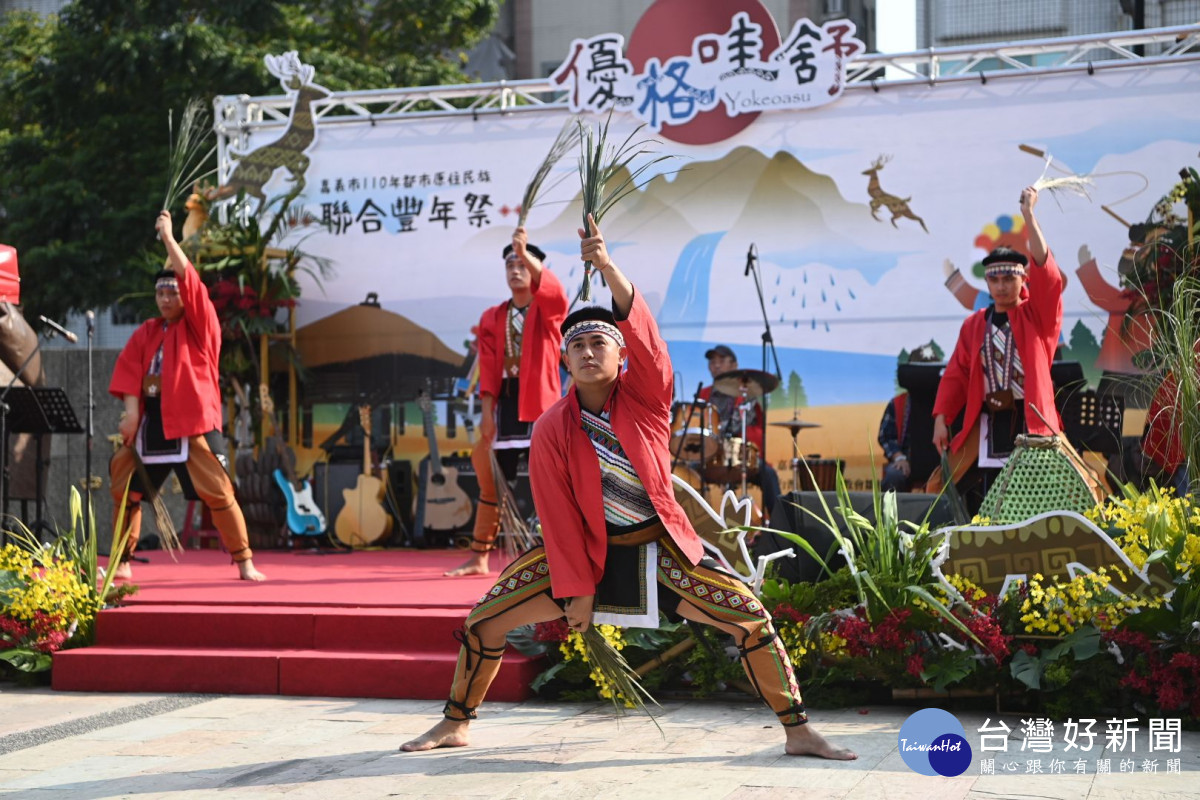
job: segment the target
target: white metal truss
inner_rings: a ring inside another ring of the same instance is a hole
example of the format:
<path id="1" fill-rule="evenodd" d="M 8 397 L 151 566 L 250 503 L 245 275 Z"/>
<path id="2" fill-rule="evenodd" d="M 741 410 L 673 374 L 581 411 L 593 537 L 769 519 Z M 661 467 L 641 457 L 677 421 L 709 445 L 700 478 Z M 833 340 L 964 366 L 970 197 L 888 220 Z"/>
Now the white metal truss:
<path id="1" fill-rule="evenodd" d="M 854 60 L 847 67 L 846 91 L 870 89 L 877 91 L 893 86 L 987 80 L 997 78 L 1155 65 L 1200 60 L 1200 24 L 1133 31 L 921 50 L 897 54 L 868 54 Z M 322 127 L 342 123 L 378 122 L 436 117 L 523 113 L 567 108 L 566 92 L 545 78 L 458 85 L 336 92 L 313 109 L 316 122 Z M 292 99 L 285 95 L 262 96 L 226 95 L 214 99 L 214 127 L 218 141 L 219 180 L 228 179 L 231 166 L 229 152 L 232 145 L 242 146 L 251 131 L 286 127 Z M 1145 57 L 1133 49 L 1145 45 L 1160 51 Z M 999 64 L 997 69 L 980 70 L 981 64 Z M 1020 60 L 1037 57 L 1036 65 Z"/>

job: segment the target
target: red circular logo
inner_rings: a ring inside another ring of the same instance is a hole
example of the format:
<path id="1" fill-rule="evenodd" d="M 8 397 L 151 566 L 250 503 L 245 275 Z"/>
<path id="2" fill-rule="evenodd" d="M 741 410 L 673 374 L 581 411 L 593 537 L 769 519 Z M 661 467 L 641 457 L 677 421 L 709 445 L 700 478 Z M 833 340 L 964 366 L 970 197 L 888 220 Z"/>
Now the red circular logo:
<path id="1" fill-rule="evenodd" d="M 747 13 L 752 22 L 761 26 L 762 56 L 766 58 L 780 46 L 780 37 L 774 19 L 759 0 L 657 0 L 639 20 L 630 37 L 626 55 L 637 73 L 643 73 L 647 60 L 657 57 L 661 63 L 675 56 L 691 56 L 694 38 L 706 34 L 724 34 L 729 28 L 733 16 L 741 11 Z M 759 113 L 742 114 L 730 117 L 721 105 L 681 125 L 663 124 L 661 132 L 662 137 L 684 144 L 698 145 L 714 143 L 730 138 L 751 124 Z"/>

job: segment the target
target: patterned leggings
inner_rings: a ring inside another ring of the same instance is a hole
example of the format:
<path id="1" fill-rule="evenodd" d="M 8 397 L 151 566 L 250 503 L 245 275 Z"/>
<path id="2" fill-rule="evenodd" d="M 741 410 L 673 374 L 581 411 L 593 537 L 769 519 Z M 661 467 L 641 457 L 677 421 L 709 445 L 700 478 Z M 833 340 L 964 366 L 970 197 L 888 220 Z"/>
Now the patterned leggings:
<path id="1" fill-rule="evenodd" d="M 686 619 L 710 625 L 734 636 L 750 683 L 786 727 L 803 724 L 808 720 L 788 656 L 774 629 L 770 615 L 743 582 L 704 562 L 692 568 L 667 536 L 659 539 L 657 582 L 679 597 L 677 613 Z M 476 718 L 476 711 L 500 667 L 508 632 L 520 626 L 563 618 L 563 609 L 550 593 L 550 570 L 542 546 L 526 552 L 508 566 L 491 589 L 471 611 L 458 638 L 462 643 L 450 696 L 443 713 L 448 720 L 462 721 Z"/>

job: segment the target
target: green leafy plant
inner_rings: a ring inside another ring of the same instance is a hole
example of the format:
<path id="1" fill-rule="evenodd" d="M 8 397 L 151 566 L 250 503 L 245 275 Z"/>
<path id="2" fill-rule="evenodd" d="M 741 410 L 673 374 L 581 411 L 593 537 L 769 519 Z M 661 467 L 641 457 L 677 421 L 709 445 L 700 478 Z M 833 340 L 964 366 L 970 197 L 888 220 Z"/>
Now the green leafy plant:
<path id="1" fill-rule="evenodd" d="M 872 506 L 874 522 L 857 512 L 854 508 L 844 476 L 839 468 L 836 477 L 836 504 L 832 509 L 822 493 L 817 493 L 823 515 L 801 507 L 804 512 L 829 531 L 845 559 L 861 605 L 870 621 L 877 622 L 895 609 L 908 607 L 918 600 L 969 639 L 975 637 L 932 591 L 938 584 L 933 575 L 931 562 L 942 541 L 930 529 L 928 516 L 919 524 L 899 519 L 895 492 L 880 492 L 877 480 L 872 481 Z M 828 565 L 801 536 L 785 531 L 775 532 L 802 548 L 830 573 Z M 839 519 L 846 525 L 844 534 Z"/>
<path id="2" fill-rule="evenodd" d="M 114 587 L 112 569 L 101 572 L 98 565 L 98 549 L 94 515 L 88 530 L 83 530 L 82 500 L 77 489 L 72 486 L 69 503 L 72 526 L 46 544 L 18 520 L 9 534 L 11 542 L 0 549 L 0 658 L 21 672 L 34 673 L 51 669 L 53 651 L 90 644 L 94 641 L 95 619 L 100 609 L 137 589 L 129 586 Z M 112 545 L 112 553 L 123 552 L 128 535 L 117 535 Z M 117 531 L 124 531 L 122 511 L 117 521 Z"/>
<path id="3" fill-rule="evenodd" d="M 1050 667 L 1068 654 L 1072 655 L 1076 662 L 1086 661 L 1099 653 L 1101 642 L 1101 632 L 1093 626 L 1085 626 L 1058 640 L 1051 646 L 1041 650 L 1034 655 L 1023 649 L 1017 649 L 1010 663 L 1011 676 L 1031 689 L 1038 690 L 1042 688 L 1042 681 Z M 1065 684 L 1070 677 L 1060 667 L 1055 674 L 1054 682 L 1057 688 Z"/>

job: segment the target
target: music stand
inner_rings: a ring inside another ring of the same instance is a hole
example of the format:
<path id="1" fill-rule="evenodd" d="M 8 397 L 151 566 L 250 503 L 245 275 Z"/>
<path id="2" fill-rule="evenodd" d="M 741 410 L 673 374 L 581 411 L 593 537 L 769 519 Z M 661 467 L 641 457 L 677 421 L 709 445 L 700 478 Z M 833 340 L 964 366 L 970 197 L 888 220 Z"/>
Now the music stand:
<path id="1" fill-rule="evenodd" d="M 3 440 L 0 444 L 7 451 L 9 432 L 34 434 L 37 438 L 37 445 L 35 493 L 35 511 L 38 520 L 29 528 L 34 529 L 45 525 L 42 513 L 44 505 L 44 488 L 42 484 L 42 435 L 58 433 L 84 433 L 83 429 L 79 422 L 64 390 L 58 387 L 20 387 L 14 386 L 9 389 L 5 401 L 9 406 Z M 3 475 L 3 489 L 0 493 L 0 507 L 6 515 L 8 506 L 7 485 L 7 475 Z"/>

